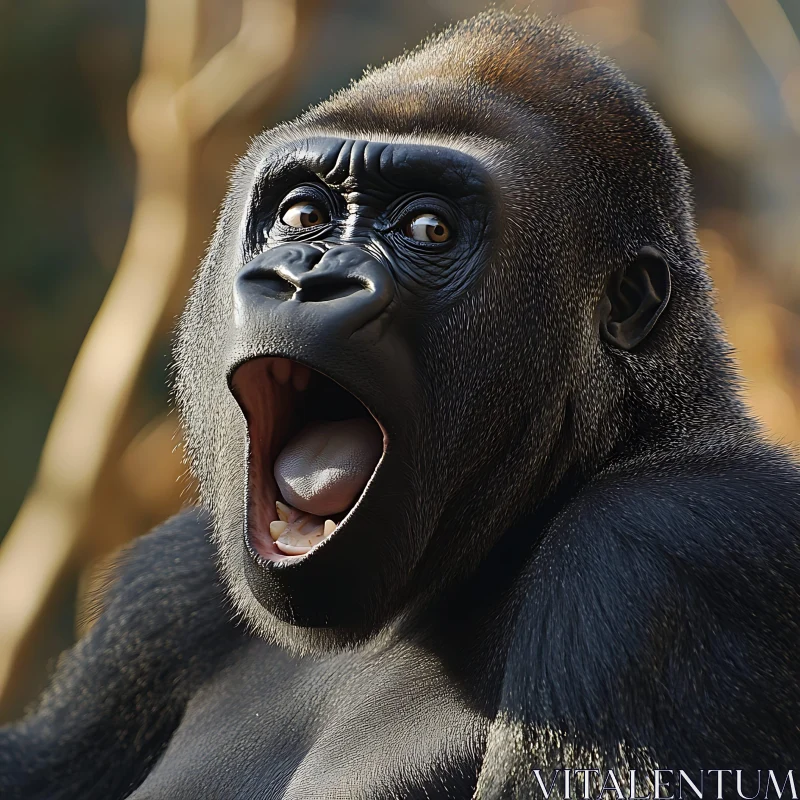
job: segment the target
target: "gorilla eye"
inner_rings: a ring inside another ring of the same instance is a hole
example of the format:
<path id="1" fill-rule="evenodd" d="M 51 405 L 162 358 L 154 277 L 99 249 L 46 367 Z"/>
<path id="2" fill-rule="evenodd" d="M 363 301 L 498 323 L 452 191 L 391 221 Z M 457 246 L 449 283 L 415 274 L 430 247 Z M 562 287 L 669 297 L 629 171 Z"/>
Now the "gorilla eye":
<path id="1" fill-rule="evenodd" d="M 439 218 L 430 212 L 413 217 L 406 225 L 404 231 L 406 236 L 416 241 L 439 243 L 443 243 L 449 240 L 451 235 L 449 227 Z"/>
<path id="2" fill-rule="evenodd" d="M 289 227 L 298 228 L 307 228 L 326 223 L 329 219 L 327 213 L 314 204 L 307 202 L 299 202 L 288 208 L 281 217 L 281 221 Z"/>

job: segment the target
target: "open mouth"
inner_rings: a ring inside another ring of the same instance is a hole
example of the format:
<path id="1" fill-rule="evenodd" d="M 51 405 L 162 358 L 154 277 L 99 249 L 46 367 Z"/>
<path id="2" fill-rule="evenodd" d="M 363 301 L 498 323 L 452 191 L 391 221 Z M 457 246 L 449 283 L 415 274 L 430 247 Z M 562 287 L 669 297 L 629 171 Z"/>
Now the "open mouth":
<path id="1" fill-rule="evenodd" d="M 259 557 L 272 562 L 300 559 L 329 539 L 354 511 L 379 465 L 386 447 L 386 437 L 383 428 L 360 401 L 336 382 L 300 363 L 285 358 L 259 357 L 244 363 L 233 372 L 231 387 L 247 421 L 249 446 L 246 521 L 249 544 Z"/>

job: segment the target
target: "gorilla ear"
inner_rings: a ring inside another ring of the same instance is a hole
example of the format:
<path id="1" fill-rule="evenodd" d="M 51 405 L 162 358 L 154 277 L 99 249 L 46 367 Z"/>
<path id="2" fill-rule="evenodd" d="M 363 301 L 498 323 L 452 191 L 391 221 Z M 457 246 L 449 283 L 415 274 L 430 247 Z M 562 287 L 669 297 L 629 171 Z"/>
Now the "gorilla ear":
<path id="1" fill-rule="evenodd" d="M 671 291 L 671 283 L 669 267 L 663 255 L 655 248 L 647 246 L 641 249 L 634 262 L 612 275 L 605 294 L 598 307 L 600 334 L 603 340 L 624 350 L 630 350 L 637 346 L 649 333 L 668 304 Z"/>

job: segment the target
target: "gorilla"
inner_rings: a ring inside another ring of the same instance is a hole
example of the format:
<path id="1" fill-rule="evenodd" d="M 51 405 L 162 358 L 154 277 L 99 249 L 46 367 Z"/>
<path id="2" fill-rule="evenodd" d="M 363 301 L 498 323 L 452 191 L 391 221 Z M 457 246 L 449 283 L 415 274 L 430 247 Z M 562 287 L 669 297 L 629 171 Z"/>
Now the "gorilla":
<path id="1" fill-rule="evenodd" d="M 300 116 L 259 136 L 236 169 L 208 255 L 200 268 L 176 337 L 175 393 L 202 502 L 135 543 L 122 562 L 98 623 L 60 662 L 49 688 L 25 719 L 0 731 L 0 793 L 3 798 L 322 799 L 597 797 L 600 779 L 634 777 L 637 796 L 667 796 L 685 772 L 706 797 L 741 796 L 791 789 L 786 772 L 800 763 L 800 467 L 747 412 L 696 238 L 687 172 L 665 125 L 619 71 L 556 24 L 493 10 L 456 25 Z"/>

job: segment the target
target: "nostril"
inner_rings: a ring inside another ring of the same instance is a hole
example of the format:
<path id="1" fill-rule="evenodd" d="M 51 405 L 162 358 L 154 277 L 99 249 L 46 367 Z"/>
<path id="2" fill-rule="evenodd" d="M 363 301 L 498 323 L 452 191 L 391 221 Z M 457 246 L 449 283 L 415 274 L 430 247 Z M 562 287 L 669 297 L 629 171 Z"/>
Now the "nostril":
<path id="1" fill-rule="evenodd" d="M 330 282 L 320 282 L 304 284 L 297 294 L 297 299 L 306 302 L 320 302 L 345 298 L 357 293 L 365 288 L 360 281 L 353 279 Z"/>
<path id="2" fill-rule="evenodd" d="M 394 293 L 391 275 L 386 268 L 370 254 L 351 246 L 334 247 L 323 253 L 305 244 L 299 245 L 276 246 L 264 252 L 243 267 L 235 279 L 242 298 L 260 295 L 278 302 L 323 303 L 327 301 L 348 300 L 347 306 L 367 313 L 367 309 L 377 305 L 386 306 Z"/>
<path id="3" fill-rule="evenodd" d="M 259 278 L 259 282 L 268 293 L 280 299 L 289 299 L 294 295 L 296 288 L 292 283 L 279 275 L 274 271 L 270 270 L 269 273 Z"/>
<path id="4" fill-rule="evenodd" d="M 292 244 L 293 245 L 280 246 L 264 251 L 243 267 L 236 280 L 242 282 L 242 288 L 249 286 L 253 290 L 282 301 L 291 299 L 299 288 L 302 276 L 311 269 L 323 256 L 317 249 L 305 244 Z"/>

